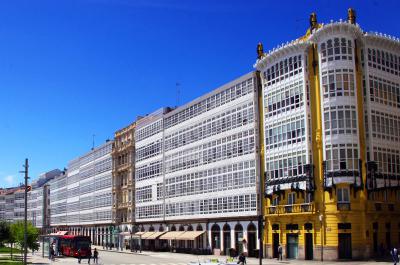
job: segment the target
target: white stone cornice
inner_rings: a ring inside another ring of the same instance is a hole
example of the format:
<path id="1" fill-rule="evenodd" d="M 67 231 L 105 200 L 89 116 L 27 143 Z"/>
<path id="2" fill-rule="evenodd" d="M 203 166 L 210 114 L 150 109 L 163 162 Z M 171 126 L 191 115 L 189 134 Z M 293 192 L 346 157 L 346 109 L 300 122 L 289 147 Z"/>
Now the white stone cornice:
<path id="1" fill-rule="evenodd" d="M 351 24 L 347 22 L 340 21 L 338 22 L 332 22 L 328 24 L 324 24 L 321 28 L 317 29 L 314 33 L 310 35 L 309 40 L 310 41 L 314 43 L 318 43 L 319 42 L 326 37 L 329 36 L 337 34 L 343 34 L 350 35 L 352 38 L 357 39 L 362 39 L 363 35 L 363 31 L 361 29 L 358 24 Z"/>
<path id="2" fill-rule="evenodd" d="M 366 45 L 377 46 L 390 50 L 392 50 L 396 52 L 398 52 L 400 48 L 400 39 L 392 36 L 376 32 L 369 32 L 364 34 L 364 37 Z"/>
<path id="3" fill-rule="evenodd" d="M 303 52 L 308 47 L 310 43 L 306 41 L 298 39 L 291 42 L 287 42 L 286 44 L 279 45 L 279 46 L 266 54 L 260 59 L 258 59 L 254 65 L 254 69 L 260 70 L 275 62 L 275 61 L 284 58 L 286 54 L 287 55 L 292 54 L 296 52 Z"/>

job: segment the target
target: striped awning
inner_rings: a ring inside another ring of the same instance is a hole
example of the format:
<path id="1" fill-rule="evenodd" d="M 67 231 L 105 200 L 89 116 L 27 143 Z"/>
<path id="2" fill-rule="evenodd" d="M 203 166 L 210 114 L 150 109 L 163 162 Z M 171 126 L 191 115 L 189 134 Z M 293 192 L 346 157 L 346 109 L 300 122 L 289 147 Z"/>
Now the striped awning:
<path id="1" fill-rule="evenodd" d="M 141 239 L 146 239 L 150 236 L 156 232 L 146 232 L 141 235 Z"/>
<path id="2" fill-rule="evenodd" d="M 184 233 L 184 231 L 171 231 L 169 232 L 164 233 L 166 234 L 161 235 L 159 239 L 168 240 L 173 240 L 177 239 L 178 236 Z"/>
<path id="3" fill-rule="evenodd" d="M 160 236 L 166 233 L 167 232 L 156 232 L 151 235 L 145 238 L 146 239 L 156 239 Z"/>
<path id="4" fill-rule="evenodd" d="M 188 231 L 181 234 L 177 236 L 179 237 L 176 237 L 176 240 L 195 240 L 196 238 L 206 232 L 204 231 Z"/>

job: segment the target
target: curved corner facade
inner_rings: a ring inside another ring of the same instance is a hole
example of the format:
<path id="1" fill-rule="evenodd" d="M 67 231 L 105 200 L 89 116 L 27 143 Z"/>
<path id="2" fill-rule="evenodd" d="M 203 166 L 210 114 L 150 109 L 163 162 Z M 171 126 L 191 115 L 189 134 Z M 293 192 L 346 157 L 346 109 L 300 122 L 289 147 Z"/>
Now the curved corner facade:
<path id="1" fill-rule="evenodd" d="M 400 42 L 396 39 L 378 34 L 364 33 L 357 24 L 340 21 L 310 29 L 306 36 L 263 55 L 254 66 L 261 72 L 263 95 L 265 162 L 265 250 L 268 257 L 278 257 L 278 245 L 282 246 L 283 256 L 287 258 L 336 260 L 341 259 L 364 259 L 376 255 L 382 246 L 387 249 L 400 243 L 400 181 L 400 146 L 398 142 L 400 110 L 399 72 L 400 68 Z"/>

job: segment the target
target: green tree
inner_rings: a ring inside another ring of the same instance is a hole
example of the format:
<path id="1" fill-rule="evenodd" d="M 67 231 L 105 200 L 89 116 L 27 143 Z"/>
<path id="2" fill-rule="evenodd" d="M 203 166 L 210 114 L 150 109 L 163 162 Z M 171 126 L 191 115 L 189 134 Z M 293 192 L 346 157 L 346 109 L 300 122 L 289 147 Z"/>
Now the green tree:
<path id="1" fill-rule="evenodd" d="M 14 236 L 14 242 L 18 244 L 21 249 L 24 247 L 24 223 L 22 222 L 17 222 L 10 225 L 11 234 Z M 38 248 L 38 244 L 36 243 L 38 239 L 39 235 L 39 230 L 35 227 L 29 222 L 28 221 L 27 230 L 27 247 L 32 250 L 32 249 L 37 250 Z"/>

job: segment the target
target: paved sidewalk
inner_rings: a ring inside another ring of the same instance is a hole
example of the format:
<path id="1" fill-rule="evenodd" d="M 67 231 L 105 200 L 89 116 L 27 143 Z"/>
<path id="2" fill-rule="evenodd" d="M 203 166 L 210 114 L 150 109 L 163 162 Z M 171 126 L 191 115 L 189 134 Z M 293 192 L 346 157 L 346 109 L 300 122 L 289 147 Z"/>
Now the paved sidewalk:
<path id="1" fill-rule="evenodd" d="M 102 246 L 92 246 L 95 247 L 101 252 L 108 252 L 129 254 L 136 255 L 143 255 L 156 258 L 165 259 L 171 258 L 172 259 L 179 259 L 183 261 L 187 261 L 186 265 L 190 262 L 203 262 L 207 260 L 213 259 L 217 259 L 221 262 L 225 262 L 228 257 L 226 256 L 204 255 L 199 255 L 180 253 L 164 252 L 142 251 L 141 253 L 137 252 L 132 252 L 129 250 L 118 250 L 114 249 L 110 250 L 103 249 Z M 322 264 L 326 265 L 341 264 L 346 263 L 346 265 L 361 265 L 374 264 L 378 263 L 378 262 L 374 260 L 366 261 L 326 261 L 322 262 L 317 260 L 287 260 L 279 261 L 276 259 L 262 259 L 262 265 L 279 265 L 290 264 L 297 265 Z M 246 258 L 247 264 L 250 265 L 259 265 L 259 258 Z M 378 265 L 394 264 L 391 262 L 380 261 Z M 235 263 L 238 261 L 235 259 Z M 140 265 L 145 265 L 143 264 L 137 264 Z"/>
<path id="2" fill-rule="evenodd" d="M 210 259 L 217 259 L 221 262 L 225 261 L 227 257 L 225 256 L 203 255 L 197 256 L 197 255 L 177 253 L 163 252 L 154 252 L 144 251 L 141 253 L 137 252 L 111 250 L 104 250 L 96 246 L 92 246 L 98 248 L 100 258 L 104 260 L 100 265 L 118 265 L 116 264 L 125 265 L 187 265 L 192 262 L 196 265 Z M 77 259 L 68 257 L 58 257 L 51 261 L 46 257 L 43 259 L 41 250 L 33 255 L 29 252 L 28 257 L 28 262 L 38 265 L 47 264 L 74 265 L 78 264 Z M 275 259 L 262 259 L 262 265 L 282 265 L 289 264 L 298 265 L 321 264 L 326 265 L 341 264 L 344 262 L 332 261 L 327 261 L 323 262 L 317 261 L 295 260 L 290 260 L 278 261 Z M 377 264 L 377 261 L 346 261 L 346 265 L 368 265 Z M 259 260 L 255 258 L 247 258 L 247 265 L 259 265 Z M 379 265 L 394 264 L 391 262 L 379 262 Z M 85 265 L 87 264 L 87 260 L 82 260 L 81 264 Z"/>

